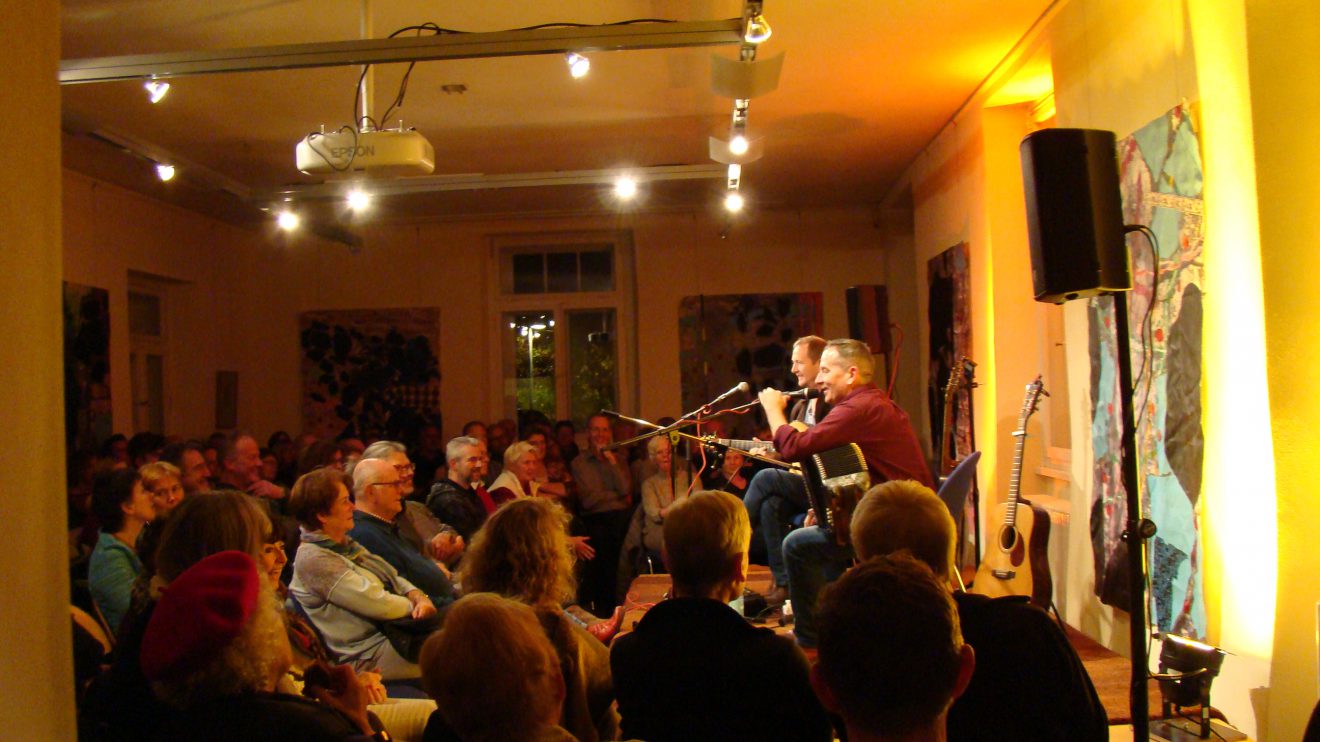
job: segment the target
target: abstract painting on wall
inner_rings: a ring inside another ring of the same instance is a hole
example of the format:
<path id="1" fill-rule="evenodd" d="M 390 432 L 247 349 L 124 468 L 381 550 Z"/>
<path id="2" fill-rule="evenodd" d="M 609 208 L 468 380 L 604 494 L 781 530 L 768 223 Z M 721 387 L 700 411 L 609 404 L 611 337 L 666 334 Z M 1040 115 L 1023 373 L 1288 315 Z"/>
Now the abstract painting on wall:
<path id="1" fill-rule="evenodd" d="M 1197 508 L 1200 493 L 1204 447 L 1200 385 L 1204 277 L 1202 168 L 1197 131 L 1189 112 L 1181 105 L 1118 143 L 1125 224 L 1146 224 L 1158 238 L 1158 252 L 1138 233 L 1128 236 L 1134 288 L 1129 297 L 1130 347 L 1137 423 L 1138 479 L 1143 510 L 1159 529 L 1148 548 L 1153 621 L 1161 629 L 1205 637 L 1206 621 Z M 1094 486 L 1091 527 L 1097 594 L 1103 602 L 1127 610 L 1130 603 L 1125 546 L 1120 539 L 1128 515 L 1121 478 L 1121 396 L 1117 374 L 1116 331 L 1112 299 L 1105 297 L 1089 301 Z"/>
<path id="2" fill-rule="evenodd" d="M 112 434 L 112 417 L 109 354 L 110 343 L 109 292 L 105 289 L 63 282 L 63 314 L 66 446 L 69 453 L 92 450 Z"/>
<path id="3" fill-rule="evenodd" d="M 930 450 L 938 454 L 943 437 L 944 395 L 952 369 L 956 368 L 961 357 L 972 354 L 969 248 L 965 242 L 947 249 L 928 261 L 928 287 L 929 365 L 927 375 L 927 399 L 931 429 Z M 970 407 L 970 393 L 962 392 L 955 397 L 956 406 L 952 416 L 954 450 L 967 455 L 973 448 Z"/>
<path id="4" fill-rule="evenodd" d="M 674 417 L 697 408 L 742 381 L 750 382 L 754 392 L 767 386 L 790 391 L 798 386 L 790 370 L 789 358 L 794 340 L 800 336 L 821 334 L 823 294 L 819 292 L 781 294 L 706 295 L 683 297 L 679 307 L 680 367 L 683 411 L 672 411 Z M 730 437 L 750 438 L 765 422 L 759 413 L 754 415 L 732 415 L 721 418 Z M 732 402 L 740 404 L 753 398 L 740 396 Z"/>
<path id="5" fill-rule="evenodd" d="M 438 359 L 440 310 L 434 308 L 309 311 L 300 314 L 300 337 L 304 429 L 323 438 L 375 435 L 412 439 L 408 434 L 425 422 L 440 422 L 440 376 Z"/>

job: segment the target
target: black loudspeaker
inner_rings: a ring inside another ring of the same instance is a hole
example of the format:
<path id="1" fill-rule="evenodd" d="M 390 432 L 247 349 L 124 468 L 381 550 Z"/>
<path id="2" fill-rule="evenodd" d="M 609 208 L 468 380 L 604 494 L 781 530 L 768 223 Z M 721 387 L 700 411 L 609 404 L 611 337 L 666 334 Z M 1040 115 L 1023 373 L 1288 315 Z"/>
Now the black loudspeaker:
<path id="1" fill-rule="evenodd" d="M 1058 303 L 1089 296 L 1131 289 L 1117 165 L 1115 135 L 1108 131 L 1079 129 L 1044 129 L 1026 136 L 1020 146 L 1029 233 L 1034 294 L 1036 301 Z"/>

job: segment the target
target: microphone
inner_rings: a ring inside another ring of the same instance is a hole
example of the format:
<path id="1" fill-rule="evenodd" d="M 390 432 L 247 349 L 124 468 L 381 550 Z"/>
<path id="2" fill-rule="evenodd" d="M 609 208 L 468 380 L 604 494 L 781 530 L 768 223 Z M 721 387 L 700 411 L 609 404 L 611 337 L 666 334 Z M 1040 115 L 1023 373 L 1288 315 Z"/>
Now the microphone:
<path id="1" fill-rule="evenodd" d="M 712 406 L 738 393 L 747 393 L 751 391 L 750 383 L 743 381 L 737 385 L 723 393 L 708 403 L 707 406 Z"/>
<path id="2" fill-rule="evenodd" d="M 818 399 L 822 397 L 822 393 L 820 389 L 816 388 L 802 388 L 794 391 L 783 393 L 785 397 L 791 398 Z"/>

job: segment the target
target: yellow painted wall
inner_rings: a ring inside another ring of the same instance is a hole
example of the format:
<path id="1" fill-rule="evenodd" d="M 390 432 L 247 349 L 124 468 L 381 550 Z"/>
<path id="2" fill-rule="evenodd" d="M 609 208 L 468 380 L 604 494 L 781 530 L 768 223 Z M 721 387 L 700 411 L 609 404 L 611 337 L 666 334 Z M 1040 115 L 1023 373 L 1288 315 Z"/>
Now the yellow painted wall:
<path id="1" fill-rule="evenodd" d="M 64 447 L 61 301 L 59 92 L 55 81 L 59 56 L 59 6 L 53 0 L 25 3 L 22 13 L 0 13 L 0 63 L 7 77 L 0 89 L 0 109 L 22 122 L 24 146 L 12 148 L 0 173 L 0 244 L 0 324 L 7 332 L 0 350 L 0 419 L 7 443 L 0 447 L 0 520 L 8 525 L 4 546 L 11 559 L 0 604 L 0 622 L 7 638 L 0 646 L 0 693 L 8 701 L 0 706 L 0 734 L 7 739 L 60 740 L 75 739 L 67 561 L 64 544 L 65 509 L 59 486 L 64 482 Z"/>
<path id="2" fill-rule="evenodd" d="M 168 283 L 167 295 L 171 352 L 167 366 L 166 432 L 205 437 L 215 428 L 215 376 L 220 369 L 239 372 L 239 423 L 262 438 L 281 426 L 296 433 L 299 419 L 297 357 L 280 350 L 296 330 L 295 305 L 286 288 L 290 278 L 288 247 L 273 235 L 237 228 L 67 170 L 63 174 L 65 279 L 106 289 L 110 292 L 111 342 L 111 384 L 114 430 L 132 435 L 131 381 L 129 371 L 128 284 L 130 271 L 160 277 Z"/>
<path id="3" fill-rule="evenodd" d="M 1310 382 L 1320 364 L 1320 286 L 1314 278 L 1320 274 L 1320 181 L 1315 177 L 1320 160 L 1320 100 L 1317 95 L 1320 66 L 1320 6 L 1307 0 L 1247 0 L 1245 7 L 1255 151 L 1270 396 L 1278 503 L 1278 591 L 1269 702 L 1270 739 L 1298 740 L 1317 697 L 1316 613 L 1320 595 L 1320 571 L 1316 567 L 1320 498 L 1310 480 L 1320 442 L 1320 395 Z"/>

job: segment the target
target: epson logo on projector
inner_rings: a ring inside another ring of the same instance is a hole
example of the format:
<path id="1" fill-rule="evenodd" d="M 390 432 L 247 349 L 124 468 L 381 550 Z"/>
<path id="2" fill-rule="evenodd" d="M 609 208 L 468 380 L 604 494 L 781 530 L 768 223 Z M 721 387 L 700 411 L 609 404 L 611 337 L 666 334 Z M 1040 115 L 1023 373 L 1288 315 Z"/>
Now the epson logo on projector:
<path id="1" fill-rule="evenodd" d="M 343 131 L 312 134 L 300 141 L 294 150 L 298 169 L 304 173 L 331 175 L 342 173 L 365 171 L 371 174 L 406 176 L 431 174 L 434 169 L 434 148 L 420 133 L 413 130 L 359 131 Z"/>
<path id="2" fill-rule="evenodd" d="M 375 146 L 364 146 L 360 145 L 356 147 L 334 147 L 329 150 L 331 159 L 345 159 L 349 157 L 375 156 Z"/>

